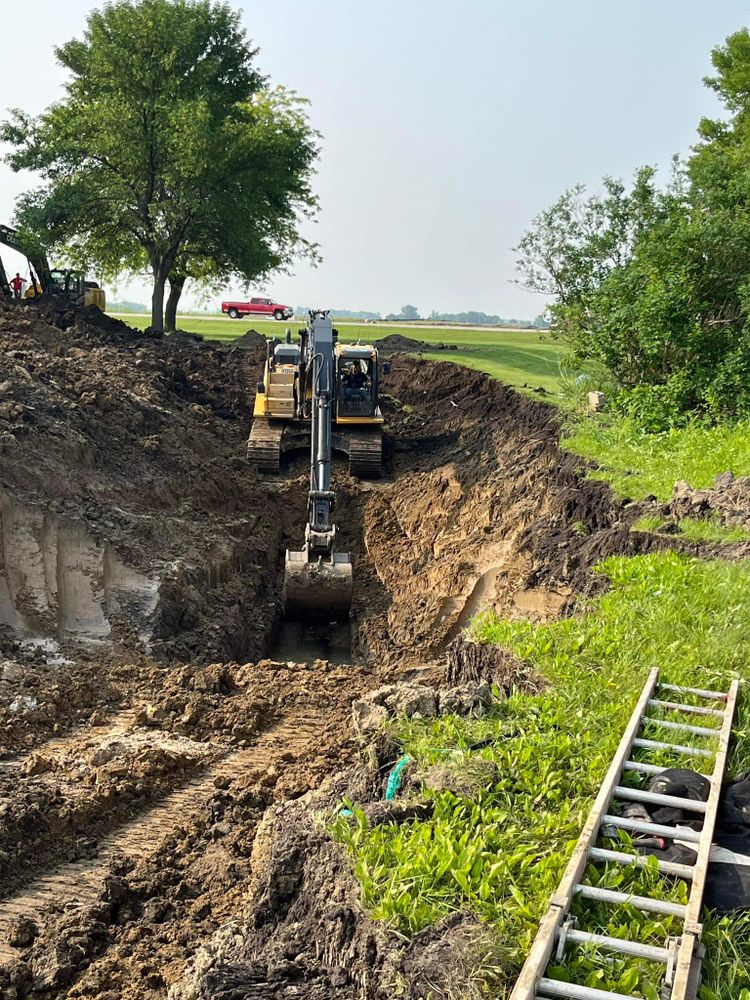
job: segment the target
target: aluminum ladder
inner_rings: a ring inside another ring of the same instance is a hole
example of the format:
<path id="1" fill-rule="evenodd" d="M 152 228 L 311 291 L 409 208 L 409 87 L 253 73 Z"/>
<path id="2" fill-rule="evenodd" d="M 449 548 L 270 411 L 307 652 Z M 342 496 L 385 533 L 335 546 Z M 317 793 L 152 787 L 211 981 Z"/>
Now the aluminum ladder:
<path id="1" fill-rule="evenodd" d="M 544 974 L 554 952 L 561 960 L 569 946 L 592 946 L 602 952 L 612 952 L 665 965 L 660 987 L 663 1000 L 695 1000 L 703 955 L 701 909 L 739 683 L 735 679 L 726 693 L 660 683 L 657 667 L 650 673 L 572 855 L 511 994 L 510 1000 L 551 1000 L 558 997 L 573 1000 L 638 1000 L 627 995 L 551 979 Z M 659 872 L 684 879 L 691 885 L 687 904 L 618 892 L 581 884 L 588 863 L 610 863 L 642 867 L 654 861 L 640 855 L 596 847 L 602 826 L 692 843 L 697 854 L 694 866 L 657 860 Z M 627 903 L 645 912 L 678 916 L 682 921 L 682 935 L 670 939 L 663 947 L 577 930 L 569 919 L 570 908 L 575 895 L 614 906 Z M 706 803 L 660 794 L 621 785 L 623 772 L 633 771 L 656 776 L 667 768 L 630 759 L 635 748 L 645 751 L 668 750 L 678 755 L 713 759 L 713 769 L 704 775 L 711 784 Z M 701 832 L 612 815 L 609 807 L 613 801 L 673 806 L 704 816 Z M 639 736 L 644 725 L 719 741 L 716 749 L 673 743 Z M 650 710 L 721 719 L 719 726 L 709 727 L 661 719 Z M 684 704 L 679 697 L 687 695 L 703 704 Z"/>

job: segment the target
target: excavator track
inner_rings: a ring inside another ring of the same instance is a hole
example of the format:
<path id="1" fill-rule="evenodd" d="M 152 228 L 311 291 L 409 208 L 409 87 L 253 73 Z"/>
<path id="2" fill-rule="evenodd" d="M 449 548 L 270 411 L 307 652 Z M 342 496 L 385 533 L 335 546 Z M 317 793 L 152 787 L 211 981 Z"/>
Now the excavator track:
<path id="1" fill-rule="evenodd" d="M 247 457 L 250 463 L 256 467 L 259 472 L 268 473 L 275 473 L 280 471 L 280 465 L 282 438 L 284 429 L 283 424 L 273 424 L 264 417 L 255 417 L 247 443 Z"/>
<path id="2" fill-rule="evenodd" d="M 360 478 L 375 478 L 381 476 L 382 466 L 382 428 L 379 426 L 371 428 L 358 430 L 349 432 L 349 470 L 351 475 Z"/>

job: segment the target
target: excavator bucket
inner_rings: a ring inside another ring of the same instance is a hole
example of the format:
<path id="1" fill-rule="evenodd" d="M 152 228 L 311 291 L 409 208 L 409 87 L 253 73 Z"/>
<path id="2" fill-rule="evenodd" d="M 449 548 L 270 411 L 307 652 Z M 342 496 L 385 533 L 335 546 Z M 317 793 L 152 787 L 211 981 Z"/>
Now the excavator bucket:
<path id="1" fill-rule="evenodd" d="M 348 553 L 335 552 L 332 561 L 309 561 L 307 551 L 288 550 L 286 554 L 283 595 L 285 615 L 309 619 L 339 620 L 346 619 L 350 613 L 353 591 L 353 578 L 351 558 Z"/>

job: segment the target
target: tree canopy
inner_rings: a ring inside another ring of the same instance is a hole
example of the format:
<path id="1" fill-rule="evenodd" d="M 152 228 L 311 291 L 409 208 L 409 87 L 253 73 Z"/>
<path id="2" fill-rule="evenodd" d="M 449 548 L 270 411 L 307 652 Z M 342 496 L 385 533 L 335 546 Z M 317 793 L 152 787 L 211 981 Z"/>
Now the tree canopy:
<path id="1" fill-rule="evenodd" d="M 318 207 L 311 186 L 318 146 L 306 114 L 306 102 L 293 92 L 273 88 L 255 66 L 256 55 L 230 5 L 206 0 L 117 0 L 90 14 L 82 41 L 74 39 L 56 50 L 57 59 L 70 73 L 63 98 L 34 119 L 18 109 L 0 129 L 0 138 L 13 147 L 5 159 L 13 168 L 40 171 L 44 185 L 20 198 L 17 217 L 22 233 L 66 254 L 73 263 L 95 267 L 107 277 L 150 269 L 153 279 L 152 326 L 161 330 L 166 281 L 178 296 L 187 277 L 203 282 L 236 278 L 244 284 L 290 264 L 296 255 L 316 256 L 317 247 L 302 237 L 300 225 Z"/>
<path id="2" fill-rule="evenodd" d="M 744 28 L 711 53 L 716 74 L 705 82 L 719 94 L 729 115 L 725 120 L 701 120 L 697 145 L 685 164 L 675 161 L 670 181 L 659 188 L 652 166 L 638 170 L 630 186 L 605 177 L 602 193 L 588 195 L 580 185 L 564 193 L 552 207 L 540 213 L 517 247 L 522 284 L 555 298 L 550 310 L 557 332 L 568 340 L 574 358 L 581 363 L 596 362 L 610 375 L 617 395 L 616 402 L 646 426 L 656 429 L 703 415 L 709 419 L 750 413 L 750 156 L 750 34 Z"/>

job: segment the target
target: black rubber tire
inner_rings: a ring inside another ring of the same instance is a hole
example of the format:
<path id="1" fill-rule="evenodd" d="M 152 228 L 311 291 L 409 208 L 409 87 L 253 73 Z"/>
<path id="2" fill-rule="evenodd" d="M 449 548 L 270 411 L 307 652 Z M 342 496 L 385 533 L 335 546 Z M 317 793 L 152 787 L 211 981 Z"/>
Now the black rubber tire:
<path id="1" fill-rule="evenodd" d="M 233 319 L 240 319 L 240 314 L 237 309 L 233 308 L 229 308 L 228 313 L 229 317 Z"/>
<path id="2" fill-rule="evenodd" d="M 274 318 L 278 321 L 283 320 L 283 311 L 278 309 L 274 311 Z"/>

